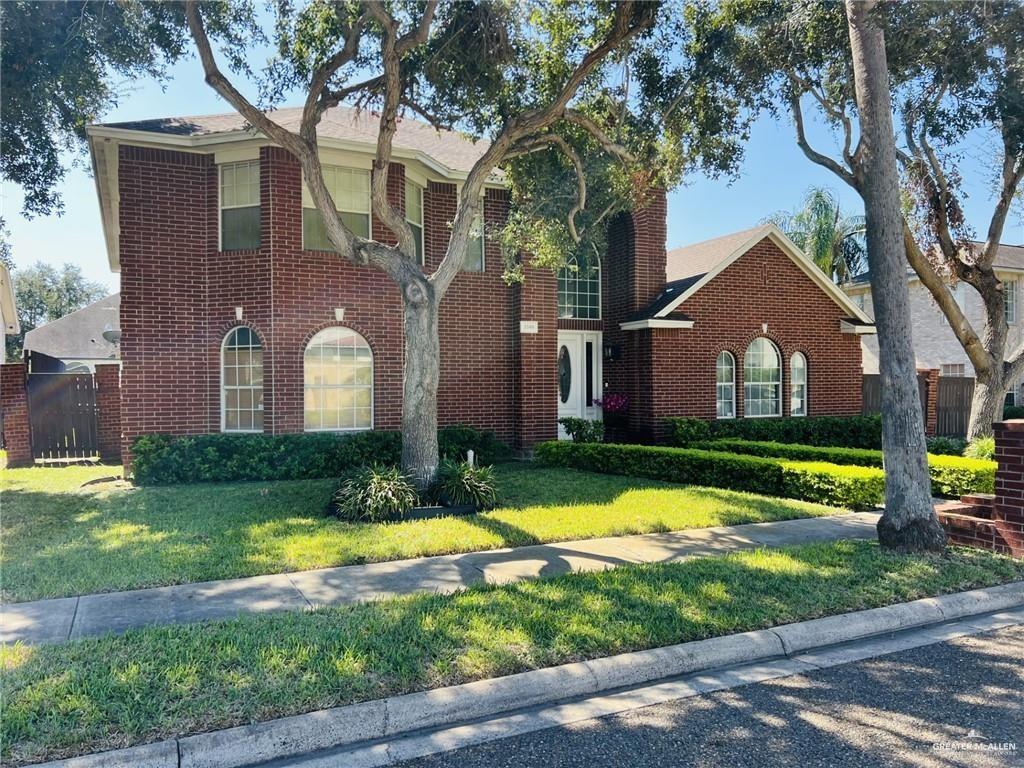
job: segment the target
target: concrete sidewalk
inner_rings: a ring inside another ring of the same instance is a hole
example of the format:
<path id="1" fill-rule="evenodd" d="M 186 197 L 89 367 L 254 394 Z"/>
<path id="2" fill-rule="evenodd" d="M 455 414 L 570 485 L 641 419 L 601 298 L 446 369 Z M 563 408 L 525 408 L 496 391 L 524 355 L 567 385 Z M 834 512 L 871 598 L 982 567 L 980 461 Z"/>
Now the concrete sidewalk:
<path id="1" fill-rule="evenodd" d="M 778 546 L 839 539 L 874 539 L 877 513 L 858 513 L 837 516 L 585 540 L 307 571 L 2 605 L 0 616 L 0 642 L 55 643 L 148 625 L 185 623 L 233 617 L 240 614 L 345 604 L 422 592 L 450 593 L 478 583 L 507 583 L 577 571 L 597 571 L 623 564 L 670 562 L 697 556 L 718 554 L 766 546 Z"/>

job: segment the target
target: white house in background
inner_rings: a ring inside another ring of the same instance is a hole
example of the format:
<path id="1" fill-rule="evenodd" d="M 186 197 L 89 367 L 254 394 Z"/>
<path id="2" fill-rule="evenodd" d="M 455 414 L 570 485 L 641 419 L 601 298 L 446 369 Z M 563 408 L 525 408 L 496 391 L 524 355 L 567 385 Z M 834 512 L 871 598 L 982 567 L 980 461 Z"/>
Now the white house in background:
<path id="1" fill-rule="evenodd" d="M 6 266 L 0 264 L 0 324 L 4 329 L 4 336 L 11 335 L 17 335 L 20 331 L 20 326 L 17 314 L 13 284 L 10 274 Z"/>
<path id="2" fill-rule="evenodd" d="M 918 368 L 939 369 L 941 376 L 974 377 L 973 366 L 930 292 L 913 271 L 908 272 L 913 341 Z M 1024 246 L 1000 244 L 994 263 L 996 275 L 1004 284 L 1006 299 L 1005 307 L 1008 324 L 1008 349 L 1016 349 L 1024 339 L 1024 294 Z M 959 282 L 955 288 L 950 288 L 969 321 L 980 331 L 984 315 L 981 297 L 973 287 Z M 857 306 L 874 319 L 869 273 L 865 272 L 852 278 L 843 288 Z M 863 336 L 862 341 L 864 374 L 878 374 L 878 340 L 876 336 Z M 1016 382 L 1007 397 L 1008 404 L 1016 404 L 1024 399 L 1021 382 Z"/>

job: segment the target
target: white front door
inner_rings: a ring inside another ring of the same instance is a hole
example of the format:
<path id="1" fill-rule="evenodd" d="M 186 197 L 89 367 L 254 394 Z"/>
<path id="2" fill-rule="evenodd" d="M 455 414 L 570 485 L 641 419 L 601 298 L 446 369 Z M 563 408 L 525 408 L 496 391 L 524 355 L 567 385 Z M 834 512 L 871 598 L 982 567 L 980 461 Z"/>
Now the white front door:
<path id="1" fill-rule="evenodd" d="M 602 418 L 602 410 L 593 402 L 601 396 L 601 364 L 602 354 L 601 333 L 592 331 L 560 331 L 558 333 L 558 355 L 557 360 L 558 382 L 558 418 L 573 417 L 595 420 Z M 560 424 L 559 439 L 564 439 L 568 437 Z"/>

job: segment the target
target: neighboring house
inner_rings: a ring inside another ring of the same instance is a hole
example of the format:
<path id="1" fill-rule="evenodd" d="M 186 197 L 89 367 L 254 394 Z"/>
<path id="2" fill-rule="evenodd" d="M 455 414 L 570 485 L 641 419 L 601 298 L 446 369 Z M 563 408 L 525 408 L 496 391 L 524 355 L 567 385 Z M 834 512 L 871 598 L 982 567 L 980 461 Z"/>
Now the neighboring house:
<path id="1" fill-rule="evenodd" d="M 912 322 L 913 343 L 918 368 L 939 370 L 943 377 L 974 377 L 974 369 L 968 357 L 931 293 L 913 271 L 908 270 L 909 294 Z M 1000 244 L 994 262 L 995 274 L 1004 283 L 1006 316 L 1008 324 L 1007 350 L 1017 350 L 1024 341 L 1024 308 L 1021 304 L 1024 282 L 1024 246 Z M 961 282 L 950 288 L 968 320 L 979 333 L 984 323 L 984 312 L 981 297 L 971 285 Z M 865 272 L 855 277 L 842 288 L 868 316 L 874 317 L 869 273 Z M 876 337 L 865 337 L 863 341 L 863 367 L 866 374 L 878 374 L 878 345 Z M 1008 404 L 1015 404 L 1021 396 L 1021 382 L 1015 382 L 1007 397 Z"/>
<path id="2" fill-rule="evenodd" d="M 253 133 L 237 114 L 91 126 L 88 132 L 111 268 L 121 273 L 121 413 L 125 447 L 141 433 L 338 431 L 399 428 L 402 391 L 402 307 L 398 289 L 382 272 L 352 265 L 330 251 L 319 216 L 304 190 L 299 165 L 288 153 Z M 860 412 L 861 404 L 859 333 L 872 330 L 868 319 L 775 227 L 767 226 L 665 255 L 666 212 L 664 191 L 653 191 L 643 207 L 610 223 L 608 252 L 600 265 L 564 269 L 559 275 L 527 266 L 523 284 L 507 287 L 500 244 L 485 237 L 472 240 L 466 265 L 442 302 L 439 421 L 487 428 L 522 450 L 556 435 L 559 416 L 600 418 L 603 393 L 625 393 L 631 402 L 619 428 L 638 438 L 657 438 L 667 416 L 736 417 Z M 401 119 L 395 139 L 388 194 L 413 227 L 428 272 L 443 258 L 462 183 L 487 144 Z M 388 243 L 395 239 L 370 212 L 370 172 L 376 140 L 376 118 L 338 107 L 325 114 L 319 133 L 326 180 L 350 228 Z M 487 182 L 482 215 L 486 229 L 505 221 L 509 199 L 500 174 Z M 299 110 L 277 110 L 275 118 L 294 129 Z"/>
<path id="3" fill-rule="evenodd" d="M 55 372 L 78 373 L 93 372 L 97 363 L 117 362 L 120 358 L 118 341 L 120 294 L 114 294 L 56 320 L 29 331 L 25 335 L 24 350 L 29 353 L 32 372 Z"/>
<path id="4" fill-rule="evenodd" d="M 13 282 L 6 266 L 0 263 L 0 323 L 4 330 L 4 336 L 20 334 L 20 326 L 17 314 Z"/>

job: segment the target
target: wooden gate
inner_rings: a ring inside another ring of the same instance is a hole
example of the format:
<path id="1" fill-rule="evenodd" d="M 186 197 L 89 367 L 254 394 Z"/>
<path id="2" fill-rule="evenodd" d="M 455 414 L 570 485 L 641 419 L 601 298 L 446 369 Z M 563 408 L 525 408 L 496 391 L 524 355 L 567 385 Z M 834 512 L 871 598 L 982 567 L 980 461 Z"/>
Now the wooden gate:
<path id="1" fill-rule="evenodd" d="M 33 457 L 37 459 L 86 458 L 98 454 L 98 438 L 96 393 L 93 374 L 47 373 L 30 373 L 27 378 L 28 409 Z"/>
<path id="2" fill-rule="evenodd" d="M 938 381 L 937 404 L 937 435 L 965 437 L 967 431 L 975 382 L 974 378 L 964 377 L 940 377 Z"/>
<path id="3" fill-rule="evenodd" d="M 881 407 L 881 383 L 879 374 L 864 374 L 862 384 L 862 413 L 868 415 L 880 413 Z M 927 407 L 927 377 L 918 373 L 917 377 L 920 402 L 923 412 Z"/>

